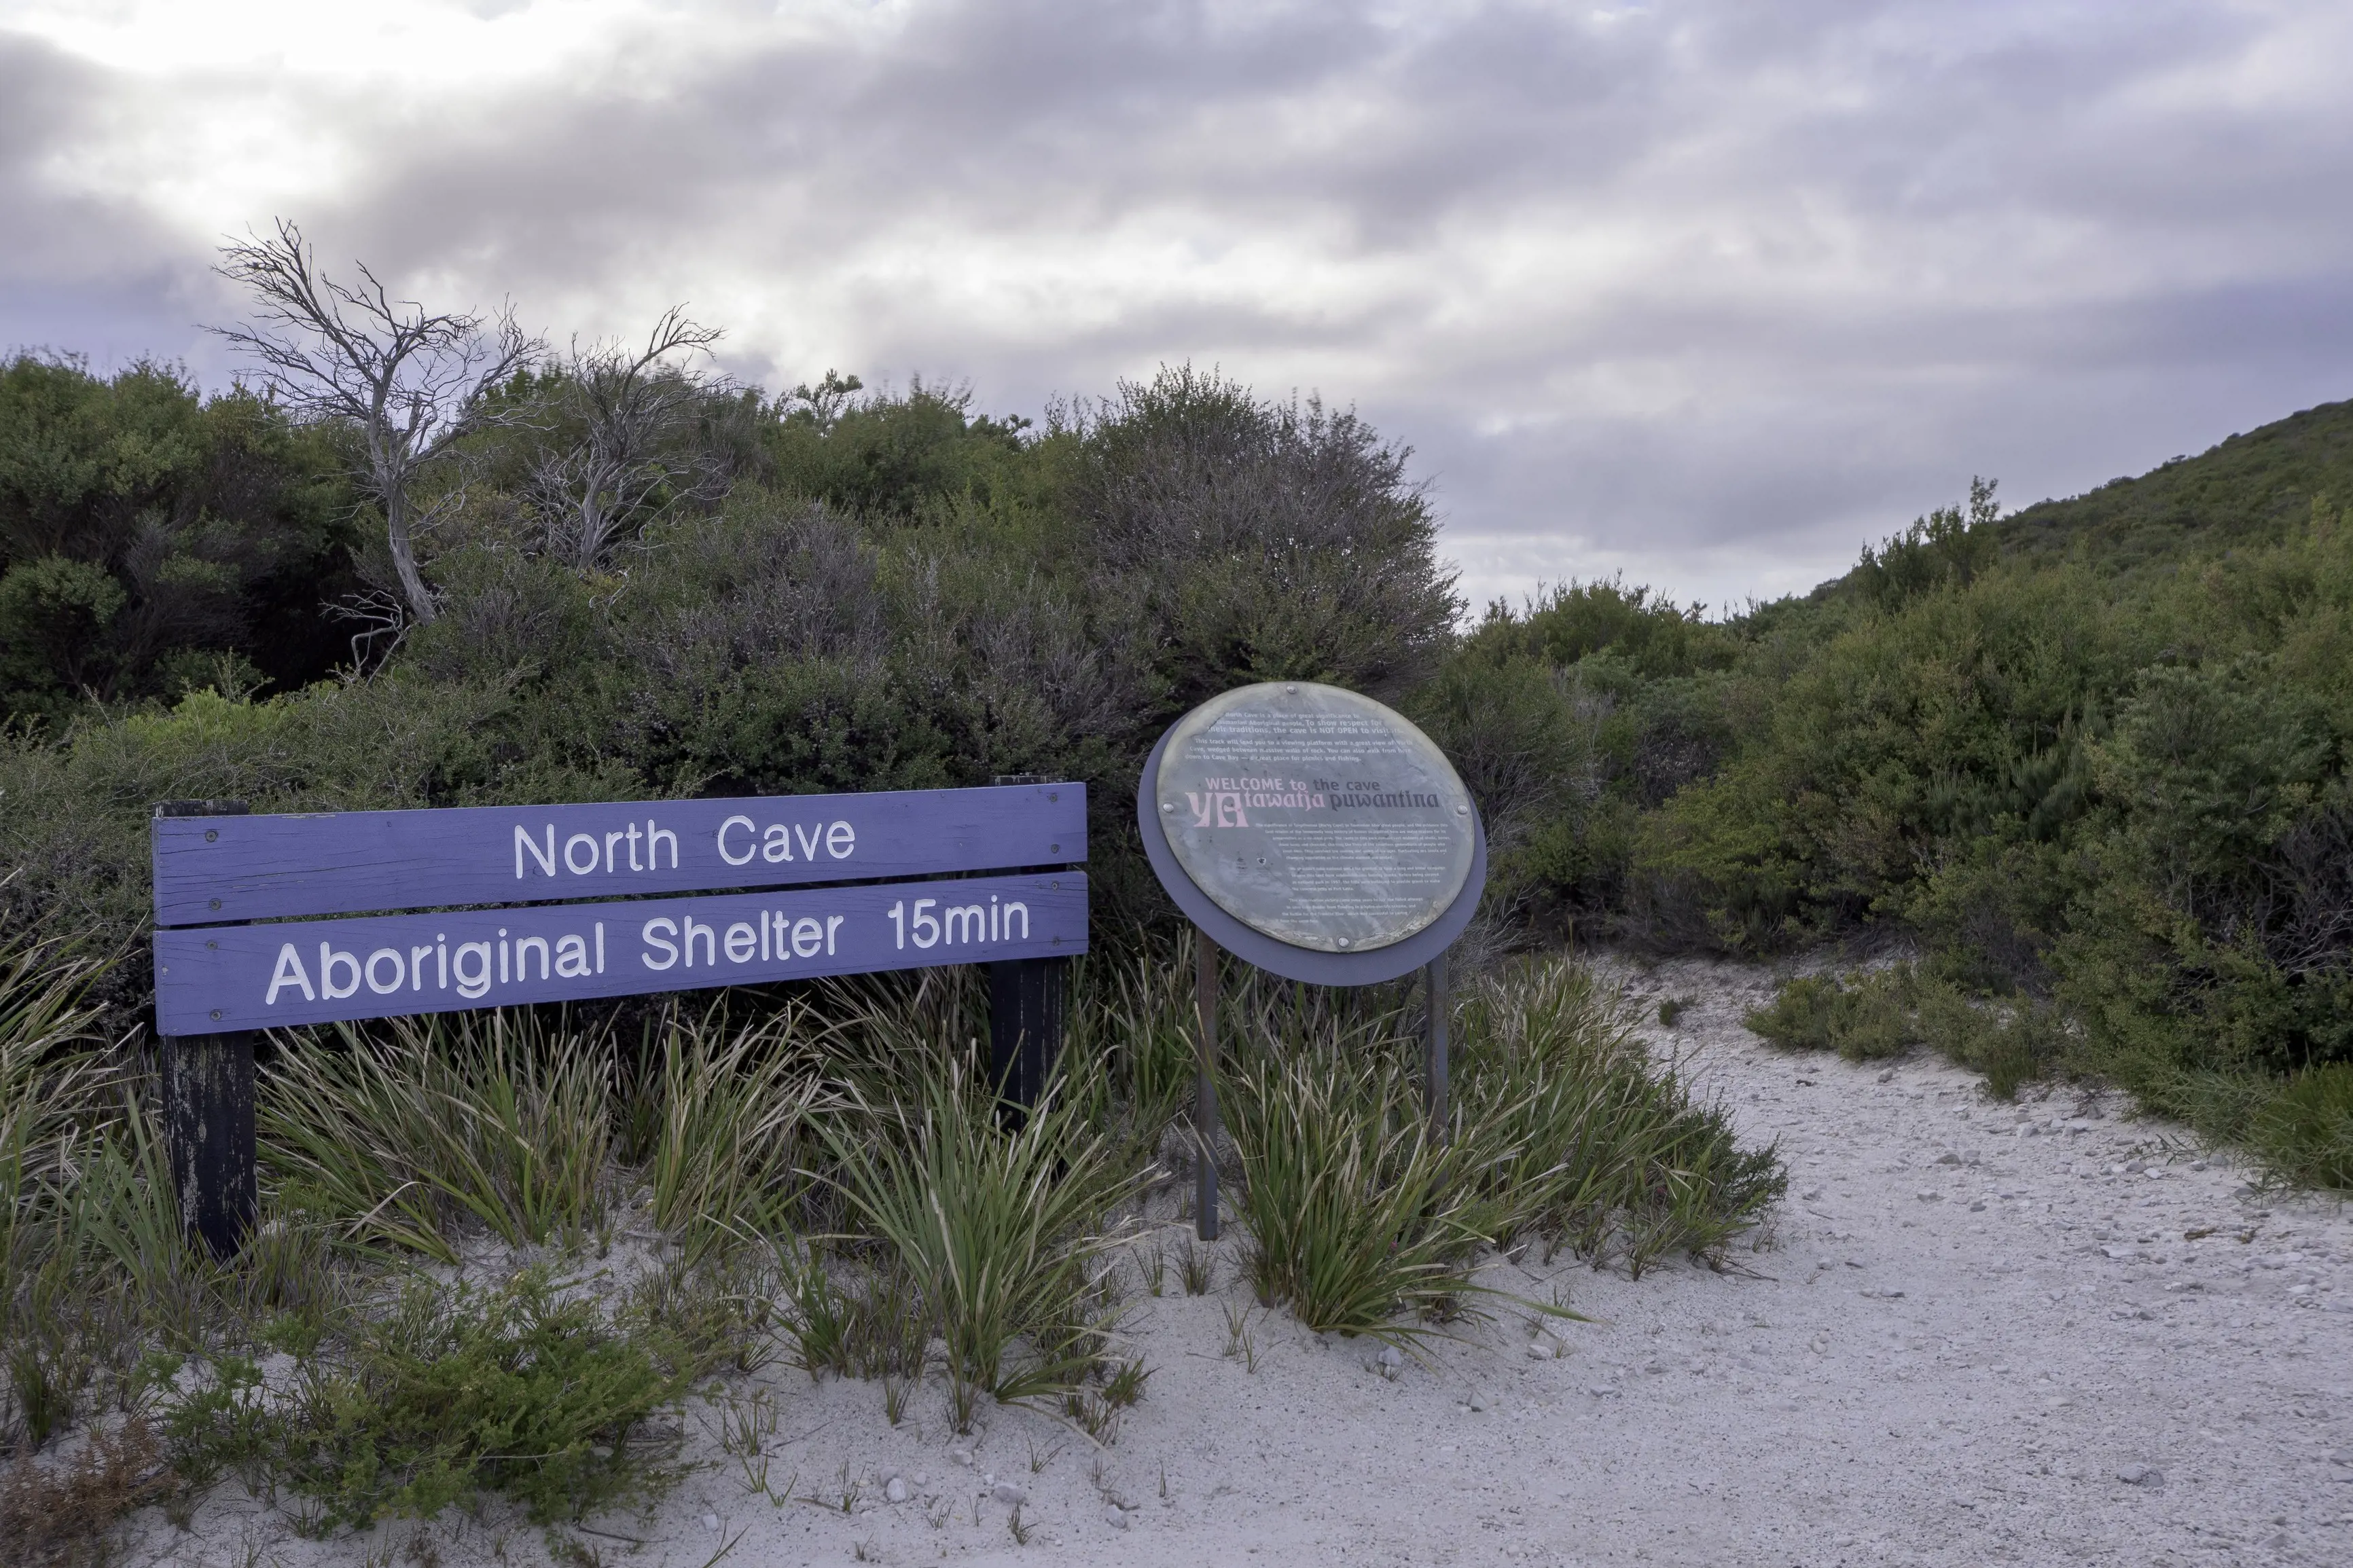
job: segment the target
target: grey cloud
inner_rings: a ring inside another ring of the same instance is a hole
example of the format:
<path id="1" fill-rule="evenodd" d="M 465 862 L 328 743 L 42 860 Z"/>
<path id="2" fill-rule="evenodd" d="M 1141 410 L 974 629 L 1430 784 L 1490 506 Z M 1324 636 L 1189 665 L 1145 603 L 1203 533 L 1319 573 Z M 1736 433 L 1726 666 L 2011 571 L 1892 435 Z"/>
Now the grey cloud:
<path id="1" fill-rule="evenodd" d="M 617 331 L 674 299 L 737 327 L 730 363 L 774 384 L 841 368 L 969 380 L 987 407 L 1022 411 L 1176 358 L 1220 363 L 1273 393 L 1315 386 L 1418 448 L 1477 589 L 1610 566 L 1720 602 L 1769 574 L 1779 587 L 1842 568 L 1857 545 L 1993 472 L 2013 501 L 2087 486 L 2348 390 L 2348 181 L 2353 110 L 2339 95 L 2272 90 L 2285 32 L 2327 25 L 2321 5 L 2244 10 L 2204 5 L 1664 4 L 1603 13 L 1531 4 L 1398 9 L 1393 22 L 1350 5 L 918 5 L 897 27 L 764 35 L 747 8 L 690 12 L 501 100 L 368 106 L 298 81 L 269 84 L 361 152 L 352 182 L 304 219 L 323 246 L 479 300 L 510 294 L 556 330 Z M 17 342 L 171 320 L 175 302 L 212 303 L 204 237 L 167 232 L 151 215 L 40 184 L 41 150 L 131 89 L 39 46 L 0 48 L 0 204 L 42 232 L 30 257 L 0 264 L 0 328 Z M 227 113 L 259 79 L 189 89 L 192 112 Z M 219 231 L 273 215 L 221 213 Z"/>
<path id="2" fill-rule="evenodd" d="M 100 76 L 46 45 L 0 32 L 0 353 L 27 348 L 84 353 L 100 364 L 119 364 L 144 354 L 172 355 L 185 342 L 188 317 L 180 310 L 182 268 L 173 238 L 135 206 L 71 189 L 58 179 L 51 165 L 78 139 L 94 134 L 93 113 L 103 95 Z"/>

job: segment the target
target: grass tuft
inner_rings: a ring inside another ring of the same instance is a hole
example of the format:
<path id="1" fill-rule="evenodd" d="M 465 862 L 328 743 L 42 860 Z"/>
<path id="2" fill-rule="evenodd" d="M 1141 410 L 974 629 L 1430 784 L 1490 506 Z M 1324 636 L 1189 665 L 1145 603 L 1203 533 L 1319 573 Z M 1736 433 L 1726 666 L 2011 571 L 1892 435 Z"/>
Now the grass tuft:
<path id="1" fill-rule="evenodd" d="M 1141 1178 L 1112 1159 L 1112 1139 L 1088 1125 L 1067 1101 L 1050 1098 L 1015 1131 L 1000 1128 L 992 1105 L 958 1065 L 924 1088 L 921 1112 L 905 1141 L 861 1150 L 834 1123 L 826 1126 L 843 1197 L 871 1234 L 883 1240 L 920 1294 L 946 1350 L 951 1401 L 960 1428 L 969 1428 L 974 1394 L 984 1391 L 1002 1402 L 1060 1396 L 1082 1383 L 1103 1356 L 1116 1314 L 1102 1303 L 1109 1255 L 1122 1238 L 1109 1224 L 1113 1212 L 1136 1191 Z"/>
<path id="2" fill-rule="evenodd" d="M 566 1028 L 544 1012 L 502 1010 L 388 1021 L 379 1034 L 339 1025 L 332 1035 L 286 1039 L 259 1085 L 258 1118 L 264 1152 L 290 1206 L 338 1226 L 354 1241 L 391 1243 L 454 1263 L 458 1223 L 471 1219 L 512 1247 L 581 1238 L 601 1205 L 612 1141 L 613 1046 L 606 1030 Z"/>

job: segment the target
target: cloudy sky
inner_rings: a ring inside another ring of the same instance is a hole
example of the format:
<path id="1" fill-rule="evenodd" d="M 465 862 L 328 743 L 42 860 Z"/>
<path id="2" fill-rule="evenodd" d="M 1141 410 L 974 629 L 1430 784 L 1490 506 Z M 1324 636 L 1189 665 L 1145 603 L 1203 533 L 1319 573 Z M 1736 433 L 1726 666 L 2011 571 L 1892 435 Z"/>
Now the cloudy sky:
<path id="1" fill-rule="evenodd" d="M 775 388 L 838 366 L 876 383 L 966 382 L 983 409 L 1019 414 L 1189 358 L 1274 394 L 1321 392 L 1414 447 L 1473 597 L 1612 572 L 1717 605 L 1806 587 L 1983 472 L 2011 503 L 2082 490 L 2353 388 L 2353 8 L 2337 0 L 1884 3 L 1863 0 L 1667 0 L 1621 5 L 893 0 L 768 5 L 606 0 L 411 0 L 373 7 L 306 0 L 0 0 L 0 347 L 49 346 L 111 366 L 142 353 L 181 357 L 210 384 L 232 368 L 196 327 L 238 310 L 208 268 L 221 237 L 284 216 L 301 221 L 331 267 L 357 256 L 436 306 L 513 300 L 552 337 L 637 332 L 673 301 L 729 330 L 727 368 Z"/>

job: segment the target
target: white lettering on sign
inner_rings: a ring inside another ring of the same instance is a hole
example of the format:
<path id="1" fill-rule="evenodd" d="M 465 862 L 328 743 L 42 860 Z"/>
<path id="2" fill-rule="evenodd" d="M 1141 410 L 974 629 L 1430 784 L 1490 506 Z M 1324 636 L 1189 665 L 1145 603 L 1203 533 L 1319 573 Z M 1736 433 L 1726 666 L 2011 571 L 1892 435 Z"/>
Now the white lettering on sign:
<path id="1" fill-rule="evenodd" d="M 813 825 L 774 823 L 763 827 L 747 816 L 736 815 L 725 819 L 715 834 L 715 846 L 720 858 L 730 866 L 747 866 L 756 858 L 770 863 L 818 860 L 820 853 L 837 861 L 850 858 L 856 851 L 855 826 L 844 820 Z M 801 853 L 795 856 L 796 841 Z"/>
<path id="2" fill-rule="evenodd" d="M 373 1017 L 658 990 L 775 982 L 851 971 L 988 961 L 1050 946 L 1083 952 L 1083 883 L 1074 881 L 1068 900 L 1034 902 L 1050 883 L 957 881 L 768 894 L 715 894 L 658 904 L 540 905 L 334 922 L 311 928 L 203 928 L 194 940 L 205 957 L 166 956 L 163 942 L 189 942 L 188 932 L 159 937 L 159 974 L 214 962 L 225 982 L 194 1016 L 227 1027 L 285 1026 L 335 1016 Z M 228 940 L 210 941 L 216 929 L 250 937 L 232 954 Z M 733 854 L 752 841 L 739 825 L 728 840 Z M 653 842 L 640 820 L 639 865 Z M 691 852 L 698 836 L 681 828 L 681 847 Z M 566 844 L 560 833 L 554 842 L 560 868 Z M 608 923 L 619 948 L 607 953 Z M 585 863 L 586 844 L 572 847 Z M 811 830 L 824 854 L 824 833 Z"/>
<path id="3" fill-rule="evenodd" d="M 929 898 L 915 900 L 911 910 L 903 901 L 896 901 L 884 912 L 893 924 L 895 950 L 905 951 L 911 939 L 915 948 L 927 950 L 938 945 L 965 945 L 986 942 L 1029 940 L 1029 912 L 1024 901 L 1001 901 L 993 894 L 988 907 L 974 904 L 947 908 L 938 916 L 930 912 L 939 902 Z M 1018 936 L 1014 927 L 1018 917 Z"/>
<path id="4" fill-rule="evenodd" d="M 722 955 L 732 966 L 839 954 L 839 931 L 849 917 L 838 914 L 794 919 L 779 911 L 761 911 L 757 931 L 749 921 L 732 922 L 722 936 L 716 927 L 686 915 L 676 921 L 663 916 L 645 922 L 640 937 L 649 951 L 639 954 L 643 966 L 659 972 L 680 965 L 687 969 L 717 967 Z"/>
<path id="5" fill-rule="evenodd" d="M 520 881 L 534 872 L 546 878 L 557 878 L 559 866 L 572 876 L 611 875 L 622 869 L 621 852 L 625 843 L 628 871 L 647 872 L 663 869 L 659 850 L 668 847 L 668 869 L 679 868 L 679 835 L 649 817 L 641 829 L 637 823 L 597 836 L 576 832 L 563 841 L 559 851 L 555 824 L 547 823 L 540 835 L 519 824 L 513 830 L 514 878 Z M 729 858 L 726 839 L 729 828 L 739 823 L 749 826 L 748 819 L 733 816 L 720 829 L 720 853 L 732 865 L 747 864 L 751 855 Z"/>
<path id="6" fill-rule="evenodd" d="M 316 994 L 295 945 L 289 942 L 282 944 L 265 999 L 265 1005 L 276 1005 L 281 989 L 289 985 L 299 985 L 304 1000 L 316 1001 Z"/>

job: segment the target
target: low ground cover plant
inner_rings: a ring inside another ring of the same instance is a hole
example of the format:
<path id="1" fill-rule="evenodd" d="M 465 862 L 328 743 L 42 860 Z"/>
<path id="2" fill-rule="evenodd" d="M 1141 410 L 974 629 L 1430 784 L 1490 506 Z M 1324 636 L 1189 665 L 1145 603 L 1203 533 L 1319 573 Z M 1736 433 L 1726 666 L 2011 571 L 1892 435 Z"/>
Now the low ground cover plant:
<path id="1" fill-rule="evenodd" d="M 1830 1049 L 1854 1062 L 1898 1057 L 1917 1047 L 1931 1047 L 1985 1077 L 1988 1092 L 1999 1099 L 2013 1099 L 2021 1084 L 2080 1064 L 2084 1046 L 2061 1008 L 2028 994 L 1983 998 L 1917 964 L 1903 963 L 1878 970 L 1794 976 L 1783 982 L 1767 1005 L 1748 1011 L 1743 1022 L 1762 1037 L 1787 1049 Z"/>
<path id="2" fill-rule="evenodd" d="M 427 1518 L 495 1490 L 521 1504 L 535 1523 L 578 1517 L 659 1479 L 653 1458 L 664 1446 L 645 1430 L 700 1369 L 677 1342 L 639 1323 L 615 1323 L 580 1285 L 538 1266 L 488 1289 L 408 1274 L 391 1300 L 353 1315 L 338 1355 L 306 1359 L 286 1387 L 269 1388 L 255 1363 L 231 1354 L 213 1358 L 199 1386 L 158 1401 L 178 1472 L 194 1484 L 234 1469 L 257 1489 L 283 1486 L 316 1506 L 300 1516 L 315 1533 L 368 1526 L 385 1516 Z"/>

